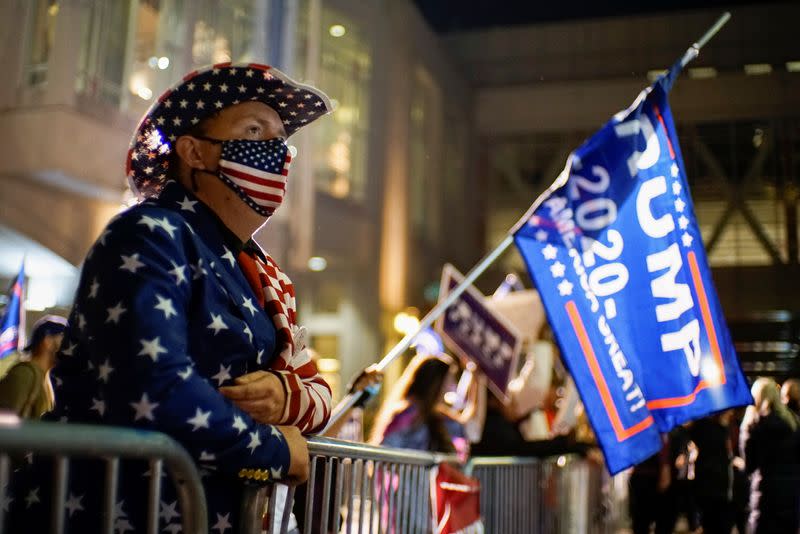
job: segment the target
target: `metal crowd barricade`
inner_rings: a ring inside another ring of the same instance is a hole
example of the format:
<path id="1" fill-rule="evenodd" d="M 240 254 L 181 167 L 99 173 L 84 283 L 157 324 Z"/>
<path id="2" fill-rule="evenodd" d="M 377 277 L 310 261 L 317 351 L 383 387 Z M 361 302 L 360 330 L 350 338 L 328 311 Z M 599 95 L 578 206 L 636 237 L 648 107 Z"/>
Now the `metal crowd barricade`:
<path id="1" fill-rule="evenodd" d="M 374 446 L 316 437 L 308 441 L 311 460 L 309 481 L 302 490 L 277 484 L 262 488 L 251 487 L 243 503 L 240 533 L 245 534 L 261 533 L 263 509 L 267 508 L 266 519 L 263 524 L 267 532 L 284 534 L 297 524 L 302 534 L 319 533 L 371 534 L 387 532 L 401 534 L 433 531 L 430 484 L 431 469 L 444 461 L 455 461 L 455 457 L 408 450 Z M 304 489 L 305 496 L 294 507 L 297 517 L 292 518 L 291 510 L 296 495 Z"/>
<path id="2" fill-rule="evenodd" d="M 291 488 L 278 484 L 262 488 L 251 487 L 243 503 L 241 534 L 257 534 L 263 530 L 270 534 L 284 534 L 288 532 L 350 534 L 375 533 L 429 533 L 435 531 L 431 502 L 431 469 L 442 462 L 455 462 L 454 457 L 319 438 L 309 440 L 311 471 L 307 487 Z M 464 466 L 464 471 L 481 482 L 481 514 L 485 533 L 545 532 L 550 533 L 591 533 L 602 534 L 613 531 L 609 509 L 611 481 L 603 466 L 570 455 L 542 459 L 515 457 L 473 457 Z M 295 495 L 306 494 L 294 503 Z"/>
<path id="3" fill-rule="evenodd" d="M 162 473 L 165 467 L 171 477 L 177 492 L 184 534 L 204 534 L 208 532 L 205 494 L 195 464 L 188 454 L 176 441 L 161 433 L 135 430 L 127 428 L 44 422 L 21 422 L 14 416 L 3 415 L 8 421 L 0 421 L 0 488 L 4 496 L 11 477 L 11 459 L 32 453 L 39 456 L 53 456 L 54 464 L 53 494 L 51 502 L 51 533 L 60 534 L 64 532 L 65 505 L 71 458 L 97 458 L 105 461 L 105 473 L 102 516 L 104 533 L 114 534 L 114 514 L 121 459 L 149 460 L 150 470 L 148 497 L 147 533 L 154 534 L 158 533 L 159 507 L 161 492 Z M 0 534 L 4 532 L 4 508 L 0 505 Z"/>
<path id="4" fill-rule="evenodd" d="M 525 532 L 572 533 L 592 533 L 603 534 L 611 531 L 607 506 L 608 491 L 610 479 L 603 466 L 570 455 L 543 459 L 519 457 L 473 457 L 466 466 L 466 472 L 481 482 L 481 512 L 485 533 Z"/>

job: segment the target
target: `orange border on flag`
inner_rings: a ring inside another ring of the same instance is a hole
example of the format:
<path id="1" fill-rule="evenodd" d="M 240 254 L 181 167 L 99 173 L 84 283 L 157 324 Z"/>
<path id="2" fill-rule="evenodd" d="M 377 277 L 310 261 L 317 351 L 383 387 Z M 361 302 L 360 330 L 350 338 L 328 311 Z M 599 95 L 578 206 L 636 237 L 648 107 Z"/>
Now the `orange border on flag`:
<path id="1" fill-rule="evenodd" d="M 651 410 L 685 406 L 693 402 L 699 392 L 710 387 L 716 387 L 724 385 L 727 379 L 715 328 L 711 315 L 709 303 L 700 272 L 695 252 L 691 250 L 687 255 L 692 279 L 700 308 L 704 326 L 708 336 L 711 350 L 721 376 L 720 382 L 713 384 L 703 379 L 698 384 L 693 392 L 685 396 L 657 399 L 647 402 L 647 408 Z"/>
<path id="2" fill-rule="evenodd" d="M 581 317 L 574 301 L 568 301 L 565 306 L 566 311 L 569 317 L 596 386 L 600 394 L 603 405 L 610 420 L 618 442 L 624 441 L 651 426 L 654 422 L 652 415 L 631 427 L 625 428 L 620 418 L 590 341 Z"/>

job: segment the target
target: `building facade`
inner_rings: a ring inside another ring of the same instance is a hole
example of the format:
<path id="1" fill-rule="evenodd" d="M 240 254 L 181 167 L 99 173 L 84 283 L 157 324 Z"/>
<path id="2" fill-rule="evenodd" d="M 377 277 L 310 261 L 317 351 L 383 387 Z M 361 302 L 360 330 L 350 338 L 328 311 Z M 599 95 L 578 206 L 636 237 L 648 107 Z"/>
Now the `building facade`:
<path id="1" fill-rule="evenodd" d="M 795 2 L 757 2 L 732 9 L 732 19 L 689 66 L 671 91 L 671 106 L 678 128 L 698 219 L 720 298 L 748 371 L 759 373 L 800 373 L 798 316 L 800 299 L 797 201 L 800 181 L 800 55 L 792 23 L 800 18 L 800 6 Z M 476 159 L 488 199 L 487 249 L 497 244 L 540 192 L 549 186 L 564 166 L 568 154 L 615 114 L 629 105 L 641 89 L 675 61 L 721 14 L 719 10 L 692 11 L 552 23 L 448 34 L 445 44 L 475 89 L 474 121 L 482 153 Z M 507 271 L 525 271 L 518 254 L 508 254 L 483 283 L 489 291 Z"/>
<path id="2" fill-rule="evenodd" d="M 133 201 L 124 178 L 124 158 L 134 125 L 159 94 L 186 72 L 207 64 L 229 61 L 265 62 L 298 79 L 321 87 L 338 103 L 336 112 L 290 140 L 300 151 L 291 172 L 287 203 L 256 237 L 297 282 L 300 320 L 308 326 L 322 366 L 335 386 L 381 356 L 388 345 L 400 337 L 392 327 L 392 317 L 412 306 L 423 310 L 435 296 L 424 297 L 424 289 L 438 280 L 442 263 L 450 261 L 465 269 L 480 251 L 476 178 L 468 165 L 473 138 L 469 114 L 473 107 L 471 90 L 410 2 L 398 0 L 10 0 L 0 4 L 0 22 L 6 42 L 0 53 L 6 76 L 0 92 L 0 277 L 10 280 L 27 250 L 29 308 L 34 314 L 43 309 L 67 309 L 83 256 L 111 217 Z"/>

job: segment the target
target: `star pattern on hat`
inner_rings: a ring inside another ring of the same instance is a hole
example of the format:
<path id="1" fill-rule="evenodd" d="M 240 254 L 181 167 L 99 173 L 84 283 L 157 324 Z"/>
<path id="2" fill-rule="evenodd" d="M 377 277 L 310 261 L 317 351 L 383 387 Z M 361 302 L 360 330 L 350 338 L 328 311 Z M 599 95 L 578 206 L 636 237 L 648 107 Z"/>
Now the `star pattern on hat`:
<path id="1" fill-rule="evenodd" d="M 265 103 L 278 113 L 288 135 L 332 110 L 329 100 L 319 90 L 299 84 L 277 70 L 267 66 L 254 64 L 237 66 L 221 64 L 193 73 L 164 93 L 156 104 L 143 119 L 134 136 L 128 155 L 128 175 L 136 191 L 143 197 L 154 197 L 163 187 L 167 174 L 173 142 L 190 128 L 218 111 L 241 102 L 258 101 Z"/>

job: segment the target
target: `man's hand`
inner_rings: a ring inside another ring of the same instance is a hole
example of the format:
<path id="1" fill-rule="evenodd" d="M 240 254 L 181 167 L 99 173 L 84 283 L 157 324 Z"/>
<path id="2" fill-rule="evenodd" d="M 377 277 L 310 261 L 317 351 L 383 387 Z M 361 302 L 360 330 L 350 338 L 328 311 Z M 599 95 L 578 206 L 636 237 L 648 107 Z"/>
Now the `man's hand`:
<path id="1" fill-rule="evenodd" d="M 235 385 L 218 388 L 221 394 L 233 401 L 235 405 L 247 413 L 258 422 L 269 424 L 278 424 L 283 416 L 286 400 L 285 390 L 280 378 L 272 373 L 260 370 L 239 377 L 234 381 Z"/>
<path id="2" fill-rule="evenodd" d="M 287 474 L 287 481 L 291 484 L 301 484 L 307 481 L 309 474 L 309 463 L 310 465 L 307 443 L 305 439 L 297 428 L 293 426 L 277 426 L 278 430 L 284 435 L 287 444 L 289 448 L 290 458 L 290 463 L 289 470 Z"/>

